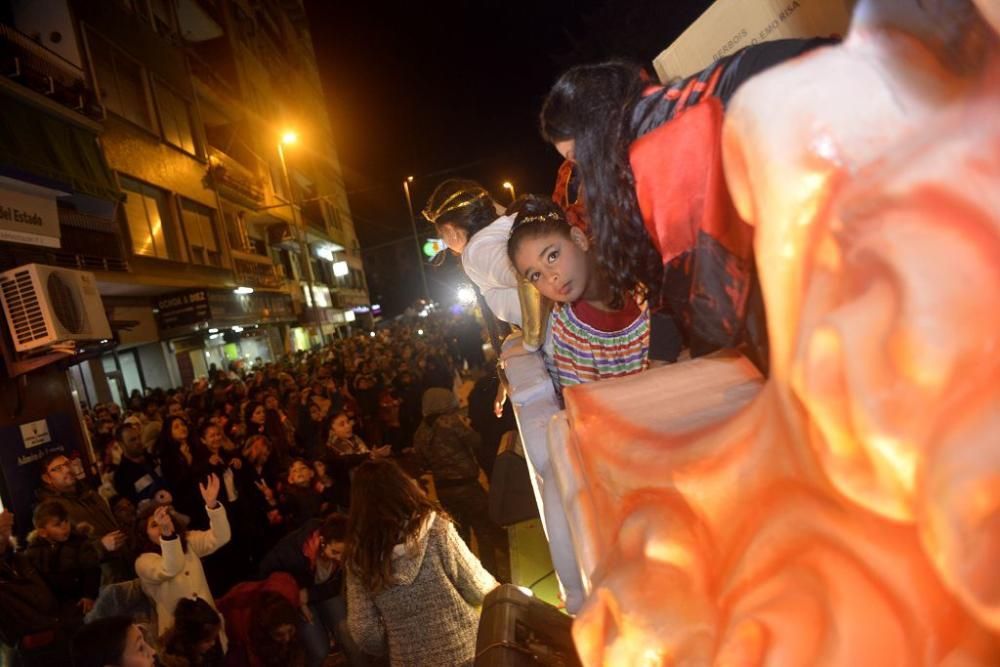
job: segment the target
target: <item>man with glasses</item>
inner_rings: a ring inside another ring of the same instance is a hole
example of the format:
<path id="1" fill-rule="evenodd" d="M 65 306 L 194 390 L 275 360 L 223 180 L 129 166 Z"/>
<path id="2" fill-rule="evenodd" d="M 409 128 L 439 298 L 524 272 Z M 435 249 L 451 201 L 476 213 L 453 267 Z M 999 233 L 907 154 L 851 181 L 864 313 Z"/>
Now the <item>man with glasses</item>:
<path id="1" fill-rule="evenodd" d="M 42 459 L 40 466 L 42 486 L 36 493 L 39 501 L 56 500 L 66 508 L 72 525 L 85 523 L 93 528 L 92 538 L 102 555 L 102 585 L 134 578 L 132 560 L 126 552 L 126 536 L 119 528 L 113 513 L 104 498 L 94 490 L 76 479 L 68 457 L 61 453 L 51 453 Z"/>

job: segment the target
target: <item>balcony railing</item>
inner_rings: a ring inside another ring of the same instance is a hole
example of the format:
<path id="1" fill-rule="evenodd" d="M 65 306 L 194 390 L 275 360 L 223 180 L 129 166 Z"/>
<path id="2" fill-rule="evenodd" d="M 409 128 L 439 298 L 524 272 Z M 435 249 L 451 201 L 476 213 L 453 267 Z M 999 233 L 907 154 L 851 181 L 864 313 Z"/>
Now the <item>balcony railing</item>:
<path id="1" fill-rule="evenodd" d="M 216 184 L 229 190 L 247 199 L 255 205 L 261 205 L 265 200 L 265 192 L 262 181 L 254 172 L 238 162 L 230 156 L 214 147 L 209 147 L 210 173 Z"/>
<path id="2" fill-rule="evenodd" d="M 283 272 L 278 267 L 256 262 L 234 259 L 234 271 L 238 283 L 244 286 L 278 289 L 282 288 L 284 284 Z"/>
<path id="3" fill-rule="evenodd" d="M 71 109 L 94 119 L 104 119 L 104 109 L 98 102 L 95 93 L 88 85 L 83 70 L 56 53 L 36 42 L 11 26 L 0 24 L 0 71 L 5 76 Z"/>

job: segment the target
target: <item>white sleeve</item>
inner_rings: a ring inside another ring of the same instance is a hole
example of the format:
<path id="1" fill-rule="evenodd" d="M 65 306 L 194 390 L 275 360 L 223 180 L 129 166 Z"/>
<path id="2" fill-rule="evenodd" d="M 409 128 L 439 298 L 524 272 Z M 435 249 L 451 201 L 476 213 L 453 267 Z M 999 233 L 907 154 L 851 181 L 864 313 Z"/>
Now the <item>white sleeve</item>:
<path id="1" fill-rule="evenodd" d="M 487 304 L 499 320 L 520 326 L 522 321 L 519 297 L 517 292 L 518 280 L 507 254 L 506 233 L 488 228 L 474 235 L 462 253 L 462 265 L 466 274 L 479 288 Z"/>
<path id="2" fill-rule="evenodd" d="M 207 531 L 188 531 L 187 536 L 188 545 L 197 556 L 203 557 L 212 553 L 229 542 L 231 535 L 227 514 L 223 505 L 219 502 L 214 509 L 206 508 L 211 528 Z"/>

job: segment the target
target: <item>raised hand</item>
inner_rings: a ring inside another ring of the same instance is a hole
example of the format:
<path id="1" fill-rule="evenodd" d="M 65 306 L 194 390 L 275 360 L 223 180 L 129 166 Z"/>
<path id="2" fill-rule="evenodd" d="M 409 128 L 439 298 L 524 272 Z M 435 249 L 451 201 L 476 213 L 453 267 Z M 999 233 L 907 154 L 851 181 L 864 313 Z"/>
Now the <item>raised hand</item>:
<path id="1" fill-rule="evenodd" d="M 214 509 L 219 505 L 217 499 L 220 488 L 220 481 L 217 475 L 213 473 L 208 476 L 207 481 L 207 485 L 199 483 L 199 488 L 207 508 Z"/>
<path id="2" fill-rule="evenodd" d="M 115 552 L 125 544 L 125 536 L 123 532 L 119 530 L 115 530 L 108 533 L 103 536 L 100 541 L 105 550 L 109 552 Z"/>
<path id="3" fill-rule="evenodd" d="M 170 537 L 174 534 L 174 527 L 173 520 L 170 514 L 170 507 L 165 505 L 159 507 L 154 511 L 153 518 L 154 522 L 160 529 L 161 538 Z"/>
<path id="4" fill-rule="evenodd" d="M 255 482 L 255 486 L 261 491 L 268 503 L 272 505 L 276 504 L 275 501 L 273 492 L 264 480 L 259 480 Z"/>

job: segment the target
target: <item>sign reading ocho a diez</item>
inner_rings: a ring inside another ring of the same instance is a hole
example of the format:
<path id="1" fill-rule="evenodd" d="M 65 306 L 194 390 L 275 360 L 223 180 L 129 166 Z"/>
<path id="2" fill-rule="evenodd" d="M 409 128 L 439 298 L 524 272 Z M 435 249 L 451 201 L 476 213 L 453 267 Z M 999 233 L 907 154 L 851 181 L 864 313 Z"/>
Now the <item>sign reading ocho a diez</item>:
<path id="1" fill-rule="evenodd" d="M 157 300 L 158 318 L 161 329 L 168 329 L 179 326 L 196 324 L 211 318 L 208 296 L 206 290 L 195 290 L 162 296 Z"/>

